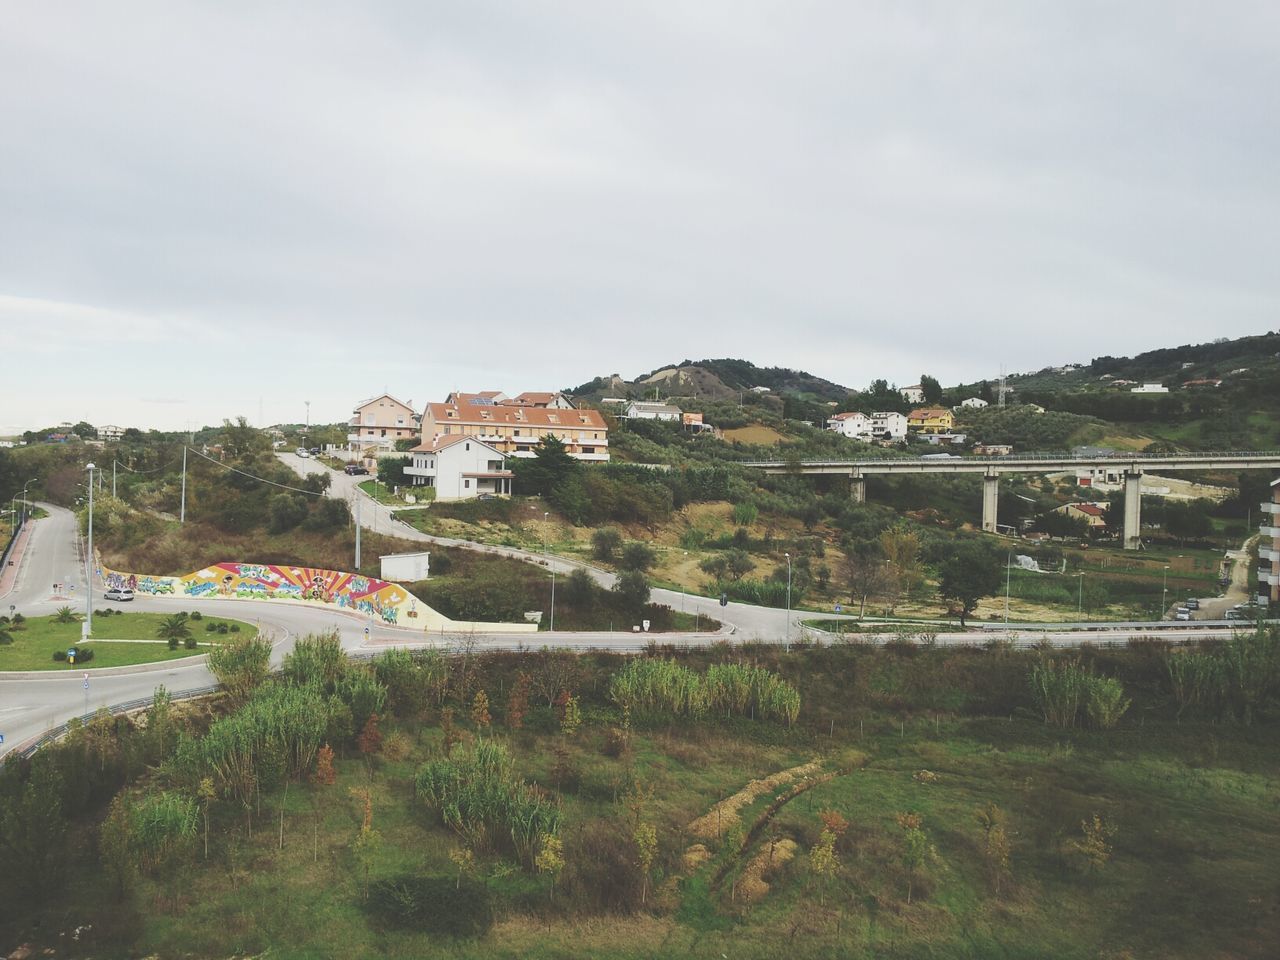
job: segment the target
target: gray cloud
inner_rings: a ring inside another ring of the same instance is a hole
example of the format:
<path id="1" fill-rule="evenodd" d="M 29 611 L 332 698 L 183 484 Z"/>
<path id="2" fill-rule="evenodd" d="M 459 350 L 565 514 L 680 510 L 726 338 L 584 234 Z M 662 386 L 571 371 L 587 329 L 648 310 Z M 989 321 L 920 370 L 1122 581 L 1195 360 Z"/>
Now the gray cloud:
<path id="1" fill-rule="evenodd" d="M 421 402 L 455 387 L 556 388 L 615 370 L 629 375 L 687 356 L 728 355 L 807 369 L 856 386 L 879 374 L 907 383 L 924 370 L 953 379 L 1276 327 L 1277 133 L 1268 98 L 1280 78 L 1277 8 L 1266 3 L 1079 5 L 756 3 L 609 5 L 590 3 L 347 4 L 28 3 L 8 7 L 0 59 L 0 323 L 42 325 L 39 349 L 95 358 L 53 396 L 47 372 L 21 368 L 0 420 L 23 424 L 63 404 L 66 417 L 175 426 L 263 410 L 267 419 L 301 419 L 305 396 L 316 420 L 344 418 L 352 401 L 383 387 Z M 185 396 L 185 409 L 156 410 L 142 396 Z"/>

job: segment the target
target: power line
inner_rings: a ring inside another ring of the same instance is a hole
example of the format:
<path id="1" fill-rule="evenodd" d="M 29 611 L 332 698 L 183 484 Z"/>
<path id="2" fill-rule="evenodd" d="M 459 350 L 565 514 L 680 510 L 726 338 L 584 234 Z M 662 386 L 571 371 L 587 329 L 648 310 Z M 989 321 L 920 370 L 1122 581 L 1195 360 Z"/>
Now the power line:
<path id="1" fill-rule="evenodd" d="M 265 478 L 254 475 L 221 462 L 193 448 L 186 448 L 192 453 L 224 469 L 245 477 L 251 479 L 284 489 L 326 499 L 326 493 L 313 491 L 284 484 Z"/>

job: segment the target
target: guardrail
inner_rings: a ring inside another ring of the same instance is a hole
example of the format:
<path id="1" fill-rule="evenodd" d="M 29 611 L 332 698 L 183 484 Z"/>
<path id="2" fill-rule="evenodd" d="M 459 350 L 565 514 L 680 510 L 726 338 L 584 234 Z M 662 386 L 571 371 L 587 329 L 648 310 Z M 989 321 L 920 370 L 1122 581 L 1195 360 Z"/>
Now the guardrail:
<path id="1" fill-rule="evenodd" d="M 13 529 L 2 554 L 0 554 L 0 569 L 6 568 L 19 536 L 26 525 L 26 520 L 27 512 L 25 507 L 21 515 L 21 519 Z"/>
<path id="2" fill-rule="evenodd" d="M 12 759 L 25 759 L 31 757 L 43 747 L 62 738 L 66 734 L 70 721 L 67 721 L 34 738 L 28 740 L 16 746 L 7 753 L 0 756 L 0 767 Z M 105 707 L 113 717 L 149 707 L 154 703 L 154 696 L 137 699 Z M 215 693 L 221 686 L 217 684 L 168 693 L 171 700 L 183 700 Z M 75 719 L 86 725 L 91 721 L 98 711 L 94 711 Z"/>
<path id="3" fill-rule="evenodd" d="M 1200 452 L 1184 454 L 1144 455 L 1137 451 L 1100 456 L 1077 455 L 1070 452 L 1041 452 L 1000 456 L 965 456 L 957 458 L 967 463 L 992 464 L 1007 464 L 1025 462 L 1070 462 L 1076 464 L 1096 464 L 1137 462 L 1169 465 L 1205 463 L 1226 459 L 1275 460 L 1280 461 L 1280 451 L 1234 451 Z M 737 461 L 739 465 L 753 468 L 798 466 L 805 467 L 835 467 L 873 465 L 888 463 L 912 463 L 935 464 L 941 461 L 909 456 L 888 456 L 838 460 L 764 461 Z"/>

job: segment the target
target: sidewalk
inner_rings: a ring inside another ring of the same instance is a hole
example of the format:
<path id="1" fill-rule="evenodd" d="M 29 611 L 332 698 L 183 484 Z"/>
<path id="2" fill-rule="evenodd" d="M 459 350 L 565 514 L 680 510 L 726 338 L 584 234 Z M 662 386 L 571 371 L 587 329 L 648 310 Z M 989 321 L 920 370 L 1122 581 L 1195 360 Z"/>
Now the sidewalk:
<path id="1" fill-rule="evenodd" d="M 8 597 L 16 585 L 33 526 L 38 520 L 31 520 L 24 525 L 16 541 L 8 562 L 0 572 L 0 600 Z"/>

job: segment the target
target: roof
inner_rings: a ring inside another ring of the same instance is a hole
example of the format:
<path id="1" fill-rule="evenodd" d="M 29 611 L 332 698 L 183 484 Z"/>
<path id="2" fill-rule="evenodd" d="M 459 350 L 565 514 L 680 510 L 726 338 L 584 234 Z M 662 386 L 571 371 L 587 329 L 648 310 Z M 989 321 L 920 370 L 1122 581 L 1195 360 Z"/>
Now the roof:
<path id="1" fill-rule="evenodd" d="M 520 426 L 572 428 L 587 428 L 595 430 L 608 430 L 599 411 L 587 409 L 581 410 L 563 410 L 534 407 L 463 403 L 429 403 L 424 418 L 430 416 L 440 423 L 455 423 L 480 425 L 497 424 Z"/>
<path id="2" fill-rule="evenodd" d="M 654 401 L 633 401 L 628 405 L 642 410 L 652 412 L 667 412 L 677 414 L 683 412 L 677 407 L 670 404 Z"/>
<path id="3" fill-rule="evenodd" d="M 942 417 L 952 415 L 951 411 L 944 408 L 921 408 L 912 411 L 909 415 L 910 419 Z"/>
<path id="4" fill-rule="evenodd" d="M 464 472 L 460 475 L 464 477 L 483 479 L 493 479 L 510 478 L 514 476 L 513 471 L 502 470 L 497 471 L 477 472 Z"/>
<path id="5" fill-rule="evenodd" d="M 410 452 L 438 452 L 464 440 L 473 441 L 484 446 L 499 456 L 504 456 L 501 452 L 488 443 L 474 436 L 462 434 L 451 434 L 437 437 L 430 443 L 424 443 L 412 448 Z"/>
<path id="6" fill-rule="evenodd" d="M 835 420 L 843 420 L 861 417 L 859 418 L 867 419 L 866 414 L 856 411 L 836 414 L 830 419 Z"/>
<path id="7" fill-rule="evenodd" d="M 546 392 L 526 391 L 515 397 L 513 403 L 522 403 L 534 405 L 544 405 L 554 401 L 558 397 L 563 395 L 558 392 Z"/>
<path id="8" fill-rule="evenodd" d="M 355 409 L 360 409 L 381 399 L 389 399 L 398 404 L 413 411 L 411 404 L 401 401 L 388 393 L 384 393 L 361 401 L 356 404 Z"/>

